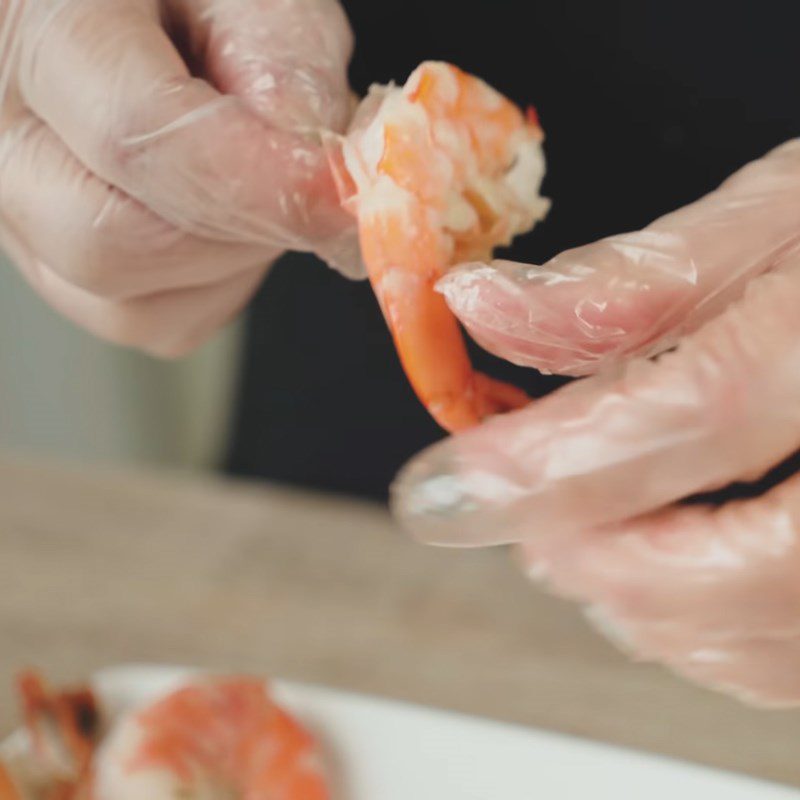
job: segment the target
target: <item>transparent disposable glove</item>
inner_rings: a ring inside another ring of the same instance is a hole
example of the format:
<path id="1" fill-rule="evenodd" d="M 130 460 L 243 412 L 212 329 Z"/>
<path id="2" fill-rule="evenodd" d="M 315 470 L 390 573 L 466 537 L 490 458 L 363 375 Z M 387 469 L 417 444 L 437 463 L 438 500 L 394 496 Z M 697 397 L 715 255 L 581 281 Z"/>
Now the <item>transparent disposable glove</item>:
<path id="1" fill-rule="evenodd" d="M 320 142 L 320 131 L 345 129 L 352 103 L 345 75 L 353 37 L 337 0 L 7 0 L 0 4 L 0 242 L 34 288 L 57 309 L 97 335 L 168 357 L 188 351 L 236 313 L 255 291 L 269 263 L 285 249 L 313 251 L 345 271 L 359 271 L 355 230 L 349 215 L 342 211 Z"/>
<path id="2" fill-rule="evenodd" d="M 794 140 L 740 171 L 714 193 L 642 230 L 565 253 L 543 267 L 503 263 L 464 266 L 442 280 L 441 288 L 453 309 L 483 346 L 517 363 L 564 374 L 591 375 L 528 407 L 433 447 L 405 470 L 395 488 L 395 508 L 407 527 L 426 542 L 458 547 L 516 542 L 529 572 L 557 592 L 586 604 L 593 619 L 638 657 L 662 661 L 685 675 L 761 704 L 800 705 L 800 477 L 795 477 L 762 497 L 717 508 L 677 505 L 682 499 L 736 482 L 756 480 L 800 447 L 800 142 Z M 669 350 L 654 361 L 641 357 Z"/>

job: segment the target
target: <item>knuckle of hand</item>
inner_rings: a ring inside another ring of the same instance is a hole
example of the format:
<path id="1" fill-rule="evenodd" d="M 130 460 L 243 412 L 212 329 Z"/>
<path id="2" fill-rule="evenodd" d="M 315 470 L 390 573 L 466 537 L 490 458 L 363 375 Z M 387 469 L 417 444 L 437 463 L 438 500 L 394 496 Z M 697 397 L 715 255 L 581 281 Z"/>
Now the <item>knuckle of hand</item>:
<path id="1" fill-rule="evenodd" d="M 147 283 L 143 280 L 143 272 L 151 273 L 157 279 L 160 272 L 158 268 L 187 235 L 136 202 L 111 189 L 108 200 L 92 221 L 91 226 L 83 235 L 83 245 L 78 256 L 69 266 L 70 277 L 77 285 L 93 294 L 111 299 L 124 297 L 136 288 L 140 294 Z"/>

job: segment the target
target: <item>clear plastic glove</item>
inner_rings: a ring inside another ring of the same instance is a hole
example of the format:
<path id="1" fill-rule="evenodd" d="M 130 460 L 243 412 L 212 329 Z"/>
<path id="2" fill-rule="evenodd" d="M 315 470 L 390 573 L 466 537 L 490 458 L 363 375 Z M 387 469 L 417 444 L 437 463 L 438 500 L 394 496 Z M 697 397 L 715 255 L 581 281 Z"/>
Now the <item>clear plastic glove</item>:
<path id="1" fill-rule="evenodd" d="M 358 247 L 351 217 L 343 211 L 319 141 L 320 130 L 344 130 L 353 105 L 345 76 L 352 46 L 351 31 L 337 0 L 6 0 L 0 6 L 0 242 L 35 289 L 57 309 L 95 334 L 163 356 L 186 353 L 236 313 L 247 301 L 263 277 L 267 264 L 287 248 L 315 252 L 344 271 L 359 271 Z"/>
<path id="2" fill-rule="evenodd" d="M 800 477 L 795 477 L 763 497 L 718 508 L 676 505 L 689 496 L 762 475 L 800 448 L 800 142 L 794 140 L 740 171 L 709 196 L 652 224 L 647 229 L 568 252 L 541 268 L 507 263 L 463 266 L 442 281 L 441 288 L 453 309 L 483 346 L 518 363 L 565 374 L 593 374 L 528 407 L 433 447 L 405 469 L 395 488 L 395 508 L 406 525 L 424 541 L 460 547 L 516 542 L 529 572 L 557 592 L 586 604 L 592 618 L 641 658 L 659 660 L 690 677 L 766 705 L 800 704 Z M 650 362 L 641 357 L 672 349 L 677 347 Z"/>

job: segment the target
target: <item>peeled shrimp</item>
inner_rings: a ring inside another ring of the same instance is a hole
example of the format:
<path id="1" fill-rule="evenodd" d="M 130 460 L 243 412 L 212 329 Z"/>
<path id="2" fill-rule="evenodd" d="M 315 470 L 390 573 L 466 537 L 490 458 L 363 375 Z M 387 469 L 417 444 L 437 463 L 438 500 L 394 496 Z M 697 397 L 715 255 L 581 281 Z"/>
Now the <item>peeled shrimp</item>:
<path id="1" fill-rule="evenodd" d="M 532 229 L 546 214 L 550 205 L 539 193 L 545 170 L 542 129 L 532 108 L 527 115 L 485 83 L 445 63 L 426 62 L 413 73 L 404 87 L 374 87 L 333 161 L 346 207 L 356 214 L 367 271 L 407 375 L 420 400 L 443 427 L 453 432 L 476 424 L 487 416 L 522 406 L 529 400 L 522 391 L 473 371 L 458 323 L 434 285 L 449 267 L 460 262 L 489 259 L 494 248 L 510 243 L 514 236 Z"/>
<path id="2" fill-rule="evenodd" d="M 96 766 L 96 800 L 233 800 L 328 800 L 328 793 L 313 739 L 302 727 L 272 701 L 263 681 L 244 678 L 202 680 L 182 688 L 149 706 L 133 712 L 117 724 L 99 753 Z"/>

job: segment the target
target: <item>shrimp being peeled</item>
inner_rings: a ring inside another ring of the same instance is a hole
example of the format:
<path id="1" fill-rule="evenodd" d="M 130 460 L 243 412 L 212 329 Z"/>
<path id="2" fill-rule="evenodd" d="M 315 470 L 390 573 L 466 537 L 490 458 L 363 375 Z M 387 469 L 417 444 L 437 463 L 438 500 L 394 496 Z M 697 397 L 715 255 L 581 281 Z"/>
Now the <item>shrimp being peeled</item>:
<path id="1" fill-rule="evenodd" d="M 404 87 L 374 87 L 362 105 L 333 162 L 345 205 L 357 216 L 361 246 L 367 272 L 391 332 L 404 369 L 419 398 L 442 427 L 453 432 L 476 424 L 488 416 L 522 406 L 529 400 L 521 390 L 473 371 L 458 322 L 435 287 L 448 268 L 463 261 L 490 259 L 494 248 L 509 244 L 516 235 L 529 231 L 546 215 L 550 203 L 539 194 L 546 167 L 542 147 L 544 136 L 533 108 L 527 114 L 482 81 L 442 62 L 425 62 L 411 76 Z"/>
<path id="2" fill-rule="evenodd" d="M 0 767 L 0 800 L 204 800 L 328 800 L 329 795 L 316 746 L 311 735 L 273 701 L 263 680 L 239 677 L 229 678 L 204 677 L 195 679 L 147 705 L 128 710 L 116 719 L 103 721 L 106 731 L 97 745 L 72 740 L 71 725 L 57 724 L 55 740 L 75 745 L 74 758 L 67 759 L 68 765 L 80 764 L 80 769 L 70 769 L 65 775 L 55 768 L 49 748 L 33 747 L 33 754 Z"/>

